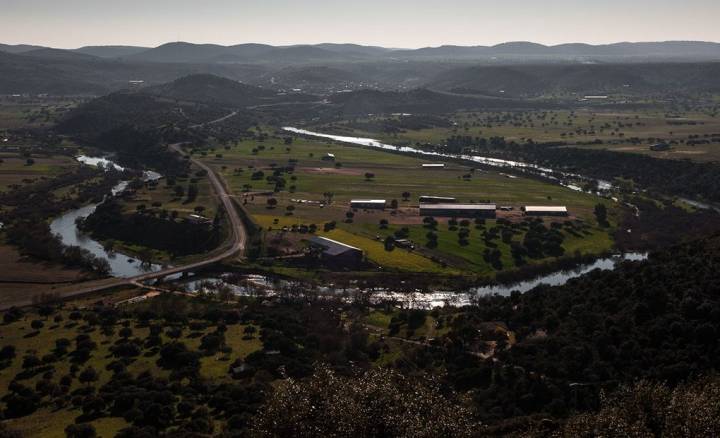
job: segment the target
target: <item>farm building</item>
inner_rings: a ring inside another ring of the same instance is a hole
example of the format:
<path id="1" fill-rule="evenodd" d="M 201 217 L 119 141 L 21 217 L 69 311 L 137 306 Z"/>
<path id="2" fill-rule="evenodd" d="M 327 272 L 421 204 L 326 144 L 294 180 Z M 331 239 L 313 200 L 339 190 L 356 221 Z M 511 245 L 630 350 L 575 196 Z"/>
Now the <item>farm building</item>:
<path id="1" fill-rule="evenodd" d="M 386 200 L 351 200 L 350 204 L 351 208 L 362 209 L 379 209 L 384 210 L 386 206 Z"/>
<path id="2" fill-rule="evenodd" d="M 210 219 L 200 215 L 194 214 L 190 214 L 187 218 L 189 222 L 197 225 L 200 224 L 204 225 L 205 224 L 209 224 L 213 222 Z"/>
<path id="3" fill-rule="evenodd" d="M 522 209 L 525 215 L 530 216 L 568 216 L 568 212 L 567 207 L 563 206 L 524 206 Z"/>
<path id="4" fill-rule="evenodd" d="M 659 151 L 666 151 L 671 149 L 670 145 L 666 143 L 662 142 L 661 143 L 657 143 L 650 146 L 650 150 L 658 152 Z"/>
<path id="5" fill-rule="evenodd" d="M 321 257 L 323 261 L 331 265 L 354 266 L 360 264 L 363 259 L 363 250 L 331 239 L 319 236 L 314 236 L 309 240 L 310 246 L 322 249 L 322 253 Z"/>
<path id="6" fill-rule="evenodd" d="M 423 195 L 419 197 L 419 202 L 422 204 L 441 204 L 456 203 L 458 199 L 451 197 L 447 197 L 431 196 Z"/>
<path id="7" fill-rule="evenodd" d="M 426 164 L 422 164 L 422 168 L 428 168 L 432 169 L 435 168 L 439 168 L 441 169 L 445 167 L 445 164 L 439 163 L 424 163 Z"/>
<path id="8" fill-rule="evenodd" d="M 496 218 L 496 204 L 450 204 L 420 204 L 420 215 L 423 216 L 446 217 L 462 217 L 471 218 L 475 217 L 490 218 Z"/>

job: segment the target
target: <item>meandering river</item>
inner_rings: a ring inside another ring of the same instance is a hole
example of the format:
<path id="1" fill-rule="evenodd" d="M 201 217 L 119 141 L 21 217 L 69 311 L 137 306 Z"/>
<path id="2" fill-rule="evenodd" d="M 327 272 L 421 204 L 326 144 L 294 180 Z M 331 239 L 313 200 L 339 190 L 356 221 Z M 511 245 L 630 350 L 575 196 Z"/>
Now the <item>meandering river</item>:
<path id="1" fill-rule="evenodd" d="M 65 213 L 52 221 L 50 225 L 51 232 L 59 236 L 63 244 L 69 246 L 75 246 L 85 249 L 99 258 L 107 260 L 110 266 L 110 274 L 115 277 L 127 278 L 148 272 L 154 272 L 161 269 L 161 265 L 143 263 L 130 256 L 104 248 L 102 244 L 79 230 L 77 226 L 77 220 L 85 218 L 94 212 L 99 203 L 82 207 Z M 84 155 L 76 158 L 79 162 L 93 166 L 101 165 L 107 168 L 111 166 L 118 170 L 124 170 L 124 168 L 105 158 L 97 157 L 89 157 Z M 122 181 L 112 188 L 110 195 L 115 196 L 125 191 L 129 183 L 128 181 Z M 146 171 L 143 178 L 147 181 L 156 180 L 162 177 L 159 173 Z"/>
<path id="2" fill-rule="evenodd" d="M 572 280 L 595 270 L 613 270 L 623 261 L 641 261 L 647 259 L 647 253 L 629 253 L 599 259 L 591 263 L 582 265 L 572 269 L 558 271 L 529 280 L 510 284 L 483 286 L 461 291 L 405 292 L 398 292 L 382 288 L 375 288 L 371 290 L 364 290 L 357 287 L 343 287 L 328 285 L 315 287 L 318 293 L 349 297 L 365 292 L 370 293 L 372 301 L 392 300 L 400 302 L 409 307 L 430 308 L 448 305 L 460 306 L 471 304 L 475 297 L 489 295 L 496 295 L 508 296 L 515 291 L 525 293 L 540 285 L 561 286 Z M 255 274 L 244 275 L 239 277 L 229 272 L 213 277 L 187 279 L 178 283 L 188 291 L 213 293 L 222 289 L 228 289 L 231 293 L 241 296 L 258 295 L 256 294 L 276 295 L 284 289 L 292 286 L 293 282 Z"/>
<path id="3" fill-rule="evenodd" d="M 647 254 L 632 253 L 599 259 L 592 263 L 580 266 L 574 269 L 558 271 L 529 280 L 507 285 L 484 286 L 462 291 L 444 291 L 407 293 L 381 289 L 372 289 L 372 295 L 374 300 L 391 299 L 402 302 L 409 306 L 428 307 L 435 307 L 447 304 L 460 305 L 469 304 L 473 297 L 492 294 L 509 295 L 514 291 L 524 293 L 540 285 L 558 286 L 596 269 L 605 270 L 612 270 L 622 261 L 628 260 L 635 261 L 646 259 Z M 77 229 L 77 220 L 89 216 L 99 204 L 92 204 L 67 212 L 54 220 L 50 225 L 52 232 L 60 236 L 63 244 L 81 247 L 98 257 L 107 260 L 111 268 L 111 276 L 126 278 L 161 269 L 159 264 L 146 265 L 130 256 L 104 248 L 102 244 Z M 242 276 L 240 281 L 229 281 L 233 274 L 229 273 L 212 278 L 191 279 L 181 283 L 188 291 L 215 290 L 225 288 L 238 295 L 247 295 L 262 291 L 268 294 L 275 294 L 284 287 L 289 286 L 290 282 L 275 278 L 252 274 Z M 450 155 L 422 151 L 412 148 L 386 145 L 371 139 L 320 134 L 294 128 L 284 128 L 290 132 L 328 138 L 339 141 L 404 152 L 443 157 L 455 157 Z M 471 161 L 501 167 L 527 168 L 550 174 L 552 170 L 524 163 L 490 158 L 472 156 Z M 125 169 L 107 158 L 80 156 L 77 161 L 94 166 L 113 167 L 118 170 Z M 319 292 L 346 295 L 356 294 L 361 291 L 357 288 L 342 288 L 328 285 L 317 288 Z M 122 181 L 112 189 L 111 196 L 115 196 L 123 192 L 128 186 L 128 181 Z M 145 172 L 145 181 L 160 179 L 161 175 L 154 172 Z"/>

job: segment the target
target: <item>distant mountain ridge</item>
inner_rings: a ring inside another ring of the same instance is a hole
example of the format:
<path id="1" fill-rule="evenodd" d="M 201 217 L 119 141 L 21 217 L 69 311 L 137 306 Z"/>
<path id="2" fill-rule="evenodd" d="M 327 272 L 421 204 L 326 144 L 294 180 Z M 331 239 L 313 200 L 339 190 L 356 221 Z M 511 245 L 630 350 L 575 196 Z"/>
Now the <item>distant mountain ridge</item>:
<path id="1" fill-rule="evenodd" d="M 27 52 L 32 50 L 41 49 L 45 48 L 45 47 L 33 45 L 22 44 L 14 45 L 0 44 L 0 52 L 4 52 L 14 54 L 22 53 Z"/>
<path id="2" fill-rule="evenodd" d="M 594 45 L 578 43 L 563 44 L 550 46 L 529 42 L 511 42 L 490 46 L 445 46 L 414 49 L 389 49 L 381 47 L 346 44 L 333 44 L 301 45 L 281 47 L 259 44 L 242 44 L 231 46 L 207 44 L 195 44 L 183 42 L 169 43 L 129 57 L 133 60 L 149 62 L 279 62 L 296 63 L 300 62 L 365 60 L 398 58 L 405 59 L 478 59 L 498 57 L 512 57 L 565 58 L 574 57 L 622 59 L 630 57 L 641 58 L 654 58 L 720 60 L 720 43 L 688 41 L 669 41 L 664 42 L 630 43 L 626 42 L 603 45 Z"/>
<path id="3" fill-rule="evenodd" d="M 581 43 L 570 43 L 550 46 L 529 42 L 509 42 L 491 46 L 449 46 L 431 47 L 412 50 L 400 50 L 391 52 L 394 56 L 429 57 L 435 56 L 456 57 L 487 57 L 507 55 L 514 56 L 536 56 L 615 57 L 665 57 L 670 58 L 681 57 L 710 57 L 720 59 L 720 43 L 696 41 L 667 41 L 665 42 L 624 42 L 601 45 L 593 45 Z"/>
<path id="4" fill-rule="evenodd" d="M 149 47 L 127 46 L 86 46 L 72 50 L 73 52 L 104 58 L 122 58 L 140 53 L 151 49 Z"/>
<path id="5" fill-rule="evenodd" d="M 264 62 L 295 62 L 339 60 L 358 57 L 362 50 L 347 48 L 351 53 L 341 52 L 331 49 L 318 46 L 304 45 L 285 47 L 278 47 L 261 44 L 242 44 L 231 46 L 224 46 L 212 44 L 195 44 L 183 42 L 165 44 L 127 58 L 131 61 L 149 62 L 184 63 Z"/>
<path id="6" fill-rule="evenodd" d="M 597 64 L 591 65 L 573 64 L 515 65 L 480 65 L 455 67 L 439 74 L 424 85 L 432 89 L 447 91 L 464 94 L 523 98 L 560 93 L 578 93 L 595 94 L 618 93 L 627 94 L 653 92 L 662 92 L 670 88 L 676 91 L 693 92 L 720 92 L 720 63 L 705 63 L 701 64 L 687 63 Z"/>
<path id="7" fill-rule="evenodd" d="M 325 95 L 340 91 L 370 89 L 390 91 L 423 88 L 474 96 L 515 97 L 519 98 L 564 93 L 663 92 L 669 89 L 689 91 L 717 90 L 717 70 L 720 66 L 720 43 L 681 42 L 623 43 L 607 45 L 568 44 L 549 46 L 525 42 L 506 43 L 490 47 L 447 46 L 410 50 L 343 44 L 323 44 L 276 47 L 262 44 L 244 44 L 225 46 L 209 44 L 171 43 L 150 49 L 131 46 L 90 46 L 72 50 L 56 49 L 26 45 L 0 46 L 0 94 L 20 94 L 99 95 L 132 87 L 160 85 L 193 74 L 211 74 L 233 80 L 287 92 Z"/>
<path id="8" fill-rule="evenodd" d="M 391 49 L 382 47 L 353 44 L 326 43 L 309 45 L 274 46 L 265 44 L 247 43 L 227 46 L 215 44 L 198 44 L 186 42 L 171 42 L 152 48 L 129 46 L 88 46 L 68 51 L 104 58 L 121 58 L 130 62 L 173 63 L 294 63 L 333 62 L 392 59 L 429 60 L 473 60 L 503 58 L 520 58 L 557 60 L 583 58 L 590 60 L 667 59 L 720 60 L 720 43 L 699 41 L 627 42 L 598 45 L 579 43 L 569 43 L 549 46 L 531 42 L 516 41 L 489 46 L 467 46 L 447 45 L 414 49 Z M 27 45 L 0 45 L 0 51 L 18 54 L 23 54 L 43 47 Z"/>

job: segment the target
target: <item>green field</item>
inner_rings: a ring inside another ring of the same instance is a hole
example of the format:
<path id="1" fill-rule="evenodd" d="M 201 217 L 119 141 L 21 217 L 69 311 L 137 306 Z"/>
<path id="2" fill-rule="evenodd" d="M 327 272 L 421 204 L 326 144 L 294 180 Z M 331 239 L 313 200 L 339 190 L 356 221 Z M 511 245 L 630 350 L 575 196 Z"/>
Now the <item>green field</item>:
<path id="1" fill-rule="evenodd" d="M 77 167 L 78 163 L 71 157 L 65 156 L 52 156 L 38 155 L 34 154 L 30 157 L 22 157 L 17 153 L 0 152 L 0 191 L 3 191 L 14 185 L 21 185 L 36 182 L 40 179 L 53 177 Z M 32 159 L 34 163 L 28 165 L 28 158 Z"/>
<path id="2" fill-rule="evenodd" d="M 500 213 L 512 222 L 522 222 L 519 206 L 528 204 L 553 205 L 567 205 L 571 213 L 570 219 L 584 229 L 580 236 L 565 232 L 566 255 L 600 253 L 609 250 L 613 244 L 607 230 L 598 228 L 593 215 L 593 208 L 601 199 L 531 178 L 512 178 L 494 171 L 486 171 L 459 164 L 447 163 L 445 169 L 422 169 L 421 164 L 427 161 L 403 155 L 322 141 L 296 139 L 288 146 L 279 138 L 272 138 L 262 142 L 248 140 L 206 152 L 204 160 L 226 178 L 232 192 L 265 230 L 265 242 L 279 255 L 289 255 L 301 251 L 308 236 L 290 231 L 294 225 L 317 225 L 317 234 L 324 234 L 322 225 L 335 220 L 337 228 L 327 234 L 331 237 L 363 249 L 369 260 L 387 270 L 454 274 L 467 273 L 493 275 L 496 271 L 482 258 L 486 247 L 481 236 L 483 230 L 492 228 L 496 223 L 490 220 L 482 230 L 471 227 L 468 245 L 458 243 L 457 230 L 449 230 L 447 220 L 441 219 L 438 229 L 438 247 L 432 249 L 425 247 L 427 231 L 417 211 L 419 195 L 453 196 L 464 202 L 492 202 L 515 207 L 514 212 Z M 382 211 L 356 210 L 351 222 L 347 221 L 350 200 L 359 198 L 397 200 L 399 209 Z M 397 248 L 387 252 L 381 240 L 403 227 L 408 227 L 411 240 L 417 245 L 414 251 Z M 274 169 L 295 166 L 292 174 L 282 174 L 286 186 L 274 194 L 275 183 L 266 181 Z M 509 245 L 498 241 L 497 249 L 501 251 L 504 269 L 511 269 L 513 265 Z M 379 222 L 384 219 L 389 223 L 387 229 L 380 229 Z M 335 154 L 335 161 L 323 160 L 327 153 Z M 276 199 L 277 205 L 269 209 L 268 198 Z M 523 231 L 519 230 L 513 240 L 522 241 Z M 606 201 L 612 217 L 615 213 L 612 203 Z M 326 192 L 332 192 L 331 202 L 327 204 Z M 402 192 L 409 192 L 411 196 L 405 201 Z M 543 263 L 545 259 L 535 259 L 530 263 Z"/>
<path id="3" fill-rule="evenodd" d="M 0 97 L 0 131 L 7 129 L 28 128 L 43 128 L 52 126 L 56 121 L 79 103 L 80 99 L 64 98 L 43 98 L 21 97 Z"/>
<path id="4" fill-rule="evenodd" d="M 697 161 L 720 161 L 720 116 L 701 112 L 667 112 L 656 110 L 629 112 L 590 111 L 586 109 L 575 111 L 547 111 L 506 113 L 502 112 L 464 112 L 448 115 L 447 119 L 454 123 L 453 127 L 408 130 L 398 133 L 391 133 L 365 128 L 383 119 L 375 118 L 361 120 L 357 123 L 344 122 L 320 126 L 315 130 L 355 136 L 370 137 L 393 144 L 440 143 L 455 135 L 490 138 L 498 136 L 521 143 L 531 139 L 536 142 L 565 142 L 572 146 L 578 143 L 602 140 L 604 145 L 580 145 L 579 147 L 606 149 L 621 152 L 648 154 L 659 158 L 686 159 Z M 670 151 L 662 152 L 650 151 L 651 138 L 677 142 Z M 717 139 L 706 144 L 689 145 L 687 140 L 712 140 Z M 632 138 L 642 139 L 641 143 L 633 143 Z"/>

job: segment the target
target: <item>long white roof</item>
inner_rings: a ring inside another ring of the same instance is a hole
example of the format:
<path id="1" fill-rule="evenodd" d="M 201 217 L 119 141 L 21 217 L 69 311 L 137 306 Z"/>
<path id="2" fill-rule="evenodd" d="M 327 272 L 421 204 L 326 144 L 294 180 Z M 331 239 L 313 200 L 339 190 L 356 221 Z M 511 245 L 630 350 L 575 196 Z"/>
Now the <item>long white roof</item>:
<path id="1" fill-rule="evenodd" d="M 525 211 L 536 212 L 567 212 L 567 207 L 563 206 L 526 206 L 524 207 Z"/>

